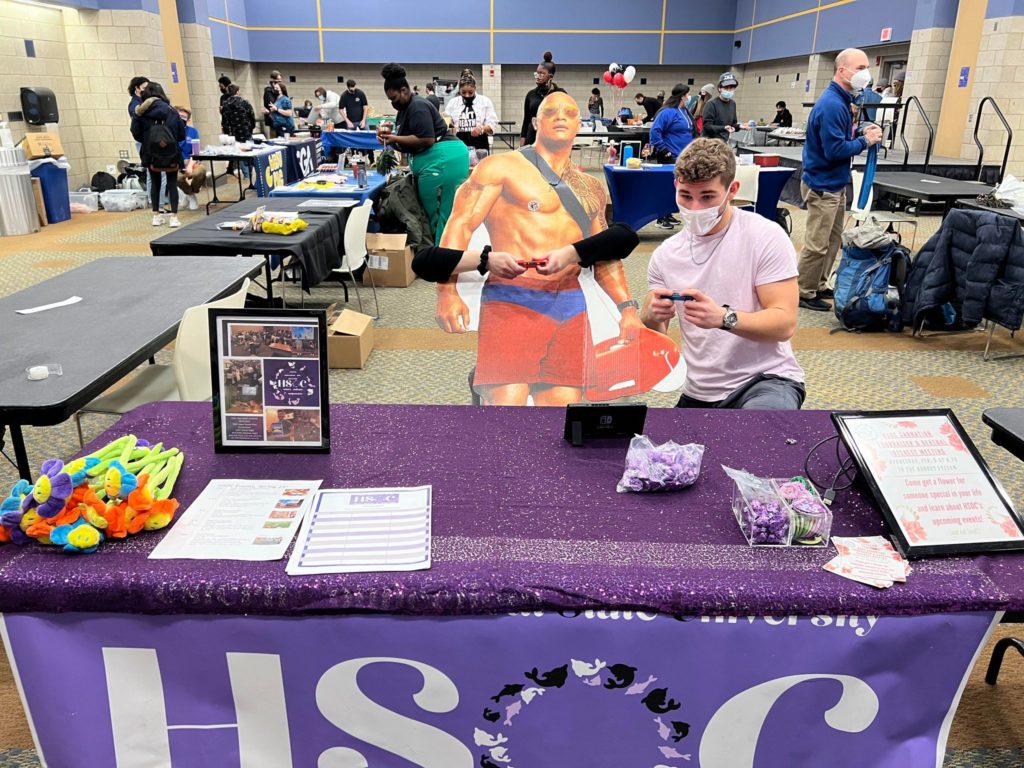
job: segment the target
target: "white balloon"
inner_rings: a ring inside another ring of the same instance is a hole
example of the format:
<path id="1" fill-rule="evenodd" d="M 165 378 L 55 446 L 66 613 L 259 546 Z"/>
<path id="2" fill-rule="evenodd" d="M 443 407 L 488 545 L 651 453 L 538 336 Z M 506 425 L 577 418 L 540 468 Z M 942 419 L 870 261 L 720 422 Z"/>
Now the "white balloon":
<path id="1" fill-rule="evenodd" d="M 631 83 L 635 77 L 636 73 L 636 68 L 633 66 L 629 66 L 625 68 L 623 75 L 625 80 L 627 84 Z"/>
<path id="2" fill-rule="evenodd" d="M 609 65 L 609 70 L 614 74 L 620 71 L 621 69 L 620 65 L 614 62 Z"/>

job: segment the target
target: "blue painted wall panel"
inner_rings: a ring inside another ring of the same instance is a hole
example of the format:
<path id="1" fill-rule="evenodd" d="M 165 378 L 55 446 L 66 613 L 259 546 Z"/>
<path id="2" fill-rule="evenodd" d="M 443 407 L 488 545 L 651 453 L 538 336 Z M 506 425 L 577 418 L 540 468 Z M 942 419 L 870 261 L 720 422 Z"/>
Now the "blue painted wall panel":
<path id="1" fill-rule="evenodd" d="M 95 10 L 99 8 L 99 4 L 98 0 L 52 0 L 50 4 L 62 6 L 69 8 L 92 10 Z"/>
<path id="2" fill-rule="evenodd" d="M 795 13 L 818 7 L 818 0 L 772 0 L 768 3 L 763 0 L 756 5 L 755 14 L 755 23 L 765 22 Z M 808 14 L 812 19 L 814 14 Z"/>
<path id="3" fill-rule="evenodd" d="M 748 53 L 751 43 L 751 31 L 747 31 L 737 33 L 730 37 L 730 49 L 728 61 L 734 64 L 746 63 L 748 58 Z M 735 40 L 742 42 L 740 48 L 735 47 Z"/>
<path id="4" fill-rule="evenodd" d="M 958 0 L 917 0 L 914 23 L 914 29 L 925 29 L 941 27 L 946 28 L 951 28 L 955 26 L 958 4 Z M 988 6 L 990 10 L 995 0 L 990 0 Z"/>
<path id="5" fill-rule="evenodd" d="M 224 24 L 217 22 L 210 22 L 213 56 L 221 58 L 232 58 L 232 54 L 229 48 L 228 35 L 228 27 Z"/>
<path id="6" fill-rule="evenodd" d="M 735 23 L 734 29 L 742 29 L 751 25 L 754 14 L 754 0 L 736 0 Z"/>
<path id="7" fill-rule="evenodd" d="M 1024 0 L 989 0 L 986 10 L 986 18 L 999 18 L 1017 15 L 1024 15 Z"/>
<path id="8" fill-rule="evenodd" d="M 250 32 L 232 27 L 229 30 L 233 55 L 235 59 L 243 61 L 254 61 L 269 60 L 274 61 L 279 60 L 274 57 L 272 51 L 269 55 L 259 56 L 252 56 L 251 43 L 251 35 L 257 33 Z M 318 61 L 318 50 L 315 50 L 312 55 L 305 59 L 307 61 Z M 289 60 L 282 58 L 281 61 Z"/>
<path id="9" fill-rule="evenodd" d="M 251 27 L 317 27 L 316 0 L 288 0 L 284 4 L 278 0 L 244 0 L 246 24 Z"/>
<path id="10" fill-rule="evenodd" d="M 209 13 L 207 0 L 176 0 L 179 23 L 192 23 L 205 25 L 209 25 Z"/>
<path id="11" fill-rule="evenodd" d="M 98 4 L 94 6 L 100 9 L 115 10 L 146 10 L 154 13 L 158 12 L 158 5 L 156 0 L 99 0 Z"/>
<path id="12" fill-rule="evenodd" d="M 630 0 L 626 3 L 615 0 L 577 0 L 570 2 L 555 0 L 494 0 L 495 27 L 507 29 L 596 29 L 661 30 L 662 0 Z"/>
<path id="13" fill-rule="evenodd" d="M 668 0 L 666 8 L 666 29 L 675 30 L 731 30 L 735 28 L 735 21 L 736 13 L 733 0 L 727 0 L 723 2 L 696 0 Z"/>
<path id="14" fill-rule="evenodd" d="M 536 64 L 540 62 L 544 50 L 553 51 L 555 64 L 594 64 L 598 69 L 613 60 L 627 62 L 634 65 L 657 64 L 658 58 L 660 34 L 623 34 L 619 35 L 558 33 L 540 34 L 513 34 L 496 32 L 494 37 L 495 61 L 510 64 Z M 448 61 L 451 57 L 451 51 L 445 51 L 440 60 Z M 463 60 L 473 61 L 468 56 L 462 55 Z"/>
<path id="15" fill-rule="evenodd" d="M 768 60 L 810 54 L 814 38 L 815 20 L 816 14 L 808 14 L 783 21 L 755 28 L 752 32 L 749 54 L 751 61 Z"/>
<path id="16" fill-rule="evenodd" d="M 464 29 L 471 28 L 480 29 L 489 28 L 490 22 L 489 3 L 485 0 L 463 0 L 456 2 L 430 3 L 423 0 L 361 0 L 357 2 L 340 2 L 336 0 L 321 0 L 321 14 L 323 27 L 346 28 L 384 28 L 391 27 L 436 29 L 445 28 Z"/>
<path id="17" fill-rule="evenodd" d="M 910 40 L 914 22 L 915 8 L 914 3 L 889 0 L 857 0 L 847 5 L 839 6 L 821 12 L 817 35 L 816 52 L 840 50 L 846 47 L 863 47 L 879 44 L 881 28 L 892 27 L 892 42 L 905 42 Z"/>
<path id="18" fill-rule="evenodd" d="M 247 17 L 246 0 L 209 0 L 210 15 L 219 18 L 225 18 L 224 14 L 227 13 L 227 19 L 234 23 L 243 25 L 247 24 Z"/>
<path id="19" fill-rule="evenodd" d="M 459 61 L 470 63 L 487 62 L 489 55 L 489 36 L 485 33 L 454 33 L 340 32 L 324 32 L 324 62 L 381 64 L 394 59 L 404 64 L 427 63 L 451 63 L 454 51 L 458 52 Z"/>
<path id="20" fill-rule="evenodd" d="M 319 60 L 319 45 L 317 31 L 268 31 L 250 30 L 248 34 L 249 60 L 259 62 L 315 62 Z M 235 51 L 236 57 L 242 58 L 237 47 Z M 233 37 L 233 46 L 238 39 Z"/>
<path id="21" fill-rule="evenodd" d="M 702 34 L 666 34 L 664 46 L 664 65 L 706 65 L 706 64 L 727 66 L 731 59 L 731 53 L 733 36 L 729 34 L 724 35 Z"/>

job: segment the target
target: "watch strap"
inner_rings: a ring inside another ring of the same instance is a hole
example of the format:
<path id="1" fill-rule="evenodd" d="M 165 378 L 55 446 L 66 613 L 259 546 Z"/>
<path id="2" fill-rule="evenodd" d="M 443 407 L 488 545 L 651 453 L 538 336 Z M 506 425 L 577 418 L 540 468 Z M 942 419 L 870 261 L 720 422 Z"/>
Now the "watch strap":
<path id="1" fill-rule="evenodd" d="M 634 299 L 630 299 L 616 304 L 617 310 L 621 312 L 630 307 L 639 310 L 640 306 L 638 301 Z"/>

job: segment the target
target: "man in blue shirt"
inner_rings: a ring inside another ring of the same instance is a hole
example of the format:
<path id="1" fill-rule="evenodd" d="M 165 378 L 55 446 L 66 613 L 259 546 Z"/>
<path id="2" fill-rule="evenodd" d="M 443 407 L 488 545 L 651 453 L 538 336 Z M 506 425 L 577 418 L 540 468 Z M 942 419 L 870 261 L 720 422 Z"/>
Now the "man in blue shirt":
<path id="1" fill-rule="evenodd" d="M 862 50 L 844 49 L 835 59 L 835 76 L 815 104 L 808 119 L 804 149 L 801 189 L 807 210 L 806 234 L 798 265 L 801 308 L 827 312 L 832 307 L 822 299 L 832 297 L 825 283 L 840 247 L 846 207 L 846 188 L 851 182 L 851 159 L 882 139 L 882 131 L 877 125 L 865 124 L 860 135 L 855 137 L 852 106 L 855 96 L 866 88 L 871 79 L 867 56 Z"/>

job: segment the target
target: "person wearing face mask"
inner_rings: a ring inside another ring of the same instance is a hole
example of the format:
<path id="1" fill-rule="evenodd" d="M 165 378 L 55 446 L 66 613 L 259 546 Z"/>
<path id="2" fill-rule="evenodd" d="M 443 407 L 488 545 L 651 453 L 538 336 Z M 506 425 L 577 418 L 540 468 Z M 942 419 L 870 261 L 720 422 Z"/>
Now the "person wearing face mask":
<path id="1" fill-rule="evenodd" d="M 647 327 L 665 334 L 673 317 L 679 317 L 687 373 L 682 395 L 676 407 L 770 409 L 799 409 L 805 399 L 804 374 L 795 358 L 789 341 L 796 330 L 798 293 L 795 249 L 783 230 L 770 220 L 729 205 L 739 190 L 733 150 L 720 141 L 700 137 L 690 144 L 675 164 L 676 199 L 685 229 L 662 243 L 651 256 L 648 273 L 649 291 L 644 300 L 640 317 Z M 672 300 L 673 292 L 683 299 Z"/>
<path id="2" fill-rule="evenodd" d="M 356 87 L 356 81 L 349 79 L 346 83 L 346 90 L 341 96 L 340 101 L 341 115 L 347 128 L 354 129 L 358 126 L 359 129 L 366 129 L 366 107 L 368 102 L 365 93 Z"/>
<path id="3" fill-rule="evenodd" d="M 377 136 L 378 142 L 406 153 L 416 183 L 417 194 L 435 234 L 435 244 L 439 243 L 452 209 L 456 191 L 469 174 L 469 157 L 464 145 L 450 133 L 444 120 L 431 103 L 421 97 L 414 95 L 406 77 L 406 70 L 400 64 L 390 63 L 382 68 L 385 95 L 397 113 L 393 132 L 384 124 L 378 125 Z"/>
<path id="4" fill-rule="evenodd" d="M 470 69 L 464 69 L 460 77 L 458 95 L 449 101 L 445 109 L 446 115 L 450 118 L 457 137 L 468 146 L 478 150 L 488 151 L 490 147 L 488 136 L 492 135 L 498 125 L 498 117 L 492 101 L 487 96 L 477 93 L 475 77 Z"/>
<path id="5" fill-rule="evenodd" d="M 343 120 L 341 112 L 339 108 L 340 99 L 340 95 L 323 87 L 317 87 L 314 92 L 317 101 L 314 107 L 314 120 L 318 118 L 325 124 L 329 121 L 340 127 Z"/>
<path id="6" fill-rule="evenodd" d="M 734 99 L 738 81 L 730 71 L 721 75 L 718 85 L 718 96 L 710 100 L 704 107 L 702 115 L 703 119 L 702 136 L 710 138 L 715 138 L 728 142 L 730 137 L 739 127 L 737 116 L 737 107 Z"/>
<path id="7" fill-rule="evenodd" d="M 772 122 L 772 127 L 785 128 L 793 127 L 793 118 L 784 101 L 779 101 L 776 105 L 776 114 Z"/>
<path id="8" fill-rule="evenodd" d="M 851 159 L 882 139 L 882 131 L 877 125 L 866 123 L 861 125 L 860 135 L 856 135 L 851 105 L 871 81 L 867 55 L 862 50 L 845 49 L 836 57 L 834 78 L 818 99 L 809 115 L 802 159 L 801 193 L 807 209 L 806 233 L 799 263 L 800 307 L 817 311 L 828 311 L 832 307 L 824 300 L 833 297 L 825 282 L 840 247 L 846 207 L 846 188 L 852 182 Z"/>
<path id="9" fill-rule="evenodd" d="M 526 94 L 524 105 L 524 117 L 521 129 L 521 134 L 520 146 L 533 145 L 536 140 L 536 128 L 534 123 L 540 103 L 551 93 L 564 91 L 553 80 L 556 69 L 553 59 L 553 54 L 549 51 L 544 51 L 543 60 L 537 67 L 534 76 L 537 86 Z"/>

